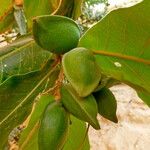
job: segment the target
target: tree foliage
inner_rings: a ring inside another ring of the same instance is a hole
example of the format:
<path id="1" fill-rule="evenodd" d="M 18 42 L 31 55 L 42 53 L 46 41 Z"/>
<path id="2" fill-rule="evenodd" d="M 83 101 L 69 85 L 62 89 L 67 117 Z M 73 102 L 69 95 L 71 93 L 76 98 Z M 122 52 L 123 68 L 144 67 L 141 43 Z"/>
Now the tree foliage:
<path id="1" fill-rule="evenodd" d="M 1 4 L 0 15 L 0 33 L 10 32 L 16 28 L 18 32 L 16 39 L 6 46 L 0 48 L 0 136 L 0 149 L 12 148 L 16 148 L 24 150 L 29 150 L 31 149 L 38 150 L 38 132 L 41 127 L 42 118 L 46 108 L 53 101 L 59 101 L 61 106 L 65 108 L 70 115 L 69 131 L 67 135 L 67 140 L 63 146 L 63 150 L 74 150 L 78 149 L 89 150 L 90 148 L 87 134 L 89 125 L 95 126 L 95 121 L 97 130 L 99 126 L 96 116 L 99 112 L 104 117 L 117 123 L 116 112 L 116 103 L 115 98 L 108 88 L 119 82 L 124 83 L 134 88 L 141 99 L 150 107 L 150 44 L 149 36 L 150 38 L 150 1 L 146 0 L 132 7 L 115 10 L 109 13 L 92 27 L 82 34 L 78 42 L 77 49 L 89 49 L 90 55 L 85 55 L 86 59 L 82 55 L 78 55 L 76 50 L 72 61 L 66 61 L 72 58 L 68 53 L 64 54 L 69 58 L 62 64 L 63 55 L 55 54 L 55 50 L 46 51 L 44 47 L 39 46 L 37 41 L 32 33 L 33 29 L 33 25 L 32 20 L 39 16 L 47 15 L 54 16 L 58 15 L 67 17 L 75 21 L 80 16 L 83 0 L 57 0 L 51 1 L 35 0 L 31 1 L 29 0 L 19 1 L 15 0 L 12 2 L 8 0 L 0 0 Z M 88 97 L 79 95 L 80 91 L 87 88 L 90 80 L 95 77 L 92 71 L 94 67 L 90 68 L 92 65 L 96 65 L 100 71 L 98 78 L 99 83 L 94 84 L 94 89 L 88 89 L 90 93 Z M 61 33 L 53 34 L 46 37 L 49 30 L 45 28 L 48 24 L 41 24 L 41 29 L 38 28 L 39 37 L 44 33 L 46 38 L 40 38 L 43 43 L 47 40 L 51 40 L 51 35 L 56 41 L 60 39 L 62 32 L 66 39 L 70 36 L 61 30 Z M 96 4 L 107 1 L 103 0 L 85 0 L 90 5 Z M 56 22 L 57 30 L 54 32 L 60 32 L 59 27 L 59 22 Z M 65 29 L 70 27 L 65 21 Z M 110 99 L 111 103 L 110 107 L 106 106 Z M 82 64 L 81 58 L 86 61 Z M 95 96 L 97 92 L 102 94 Z M 82 79 L 82 89 L 81 86 L 81 77 Z M 97 107 L 96 100 L 99 102 Z M 85 65 L 88 59 L 88 65 Z M 85 122 L 89 123 L 88 127 Z M 69 100 L 67 104 L 67 97 Z M 91 52 L 93 56 L 91 58 Z M 101 100 L 101 98 L 107 102 Z"/>

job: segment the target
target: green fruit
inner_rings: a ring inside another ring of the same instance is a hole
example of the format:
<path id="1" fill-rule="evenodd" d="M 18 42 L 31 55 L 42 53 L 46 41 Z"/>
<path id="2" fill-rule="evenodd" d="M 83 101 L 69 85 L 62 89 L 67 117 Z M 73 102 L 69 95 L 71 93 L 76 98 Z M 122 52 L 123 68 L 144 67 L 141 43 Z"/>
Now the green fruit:
<path id="1" fill-rule="evenodd" d="M 99 91 L 103 88 L 107 86 L 107 84 L 111 78 L 106 76 L 102 74 L 101 77 L 101 79 L 98 85 L 94 91 L 92 92 L 95 92 Z"/>
<path id="2" fill-rule="evenodd" d="M 94 96 L 97 102 L 98 107 L 98 111 L 100 115 L 101 115 L 107 119 L 109 119 L 109 120 L 114 122 L 117 123 L 118 121 L 116 114 L 117 105 L 116 100 L 112 92 L 107 88 L 104 88 L 99 91 L 95 93 L 93 93 Z"/>
<path id="3" fill-rule="evenodd" d="M 87 122 L 96 129 L 100 129 L 100 127 L 97 118 L 98 110 L 97 106 L 96 101 L 93 95 L 89 95 L 89 96 L 82 98 L 84 97 L 79 97 L 75 90 L 74 90 L 70 84 L 64 84 L 61 90 L 61 100 L 63 104 L 68 111 L 69 112 L 79 119 Z"/>
<path id="4" fill-rule="evenodd" d="M 49 50 L 49 51 L 57 54 L 61 54 L 65 53 L 74 48 L 77 46 L 80 36 L 80 30 L 77 24 L 71 19 L 63 16 L 53 15 L 54 16 L 48 15 L 44 15 L 46 16 L 42 16 L 36 17 L 33 21 L 33 34 L 34 38 L 38 45 L 42 47 L 44 49 Z"/>
<path id="5" fill-rule="evenodd" d="M 64 145 L 65 144 L 68 132 L 69 122 L 69 116 L 68 114 L 62 106 L 61 103 L 57 102 L 51 102 L 47 107 L 44 112 L 41 122 L 39 132 L 38 138 L 39 150 L 61 150 Z"/>
<path id="6" fill-rule="evenodd" d="M 86 49 L 81 47 L 79 47 L 70 51 L 63 56 L 62 63 L 64 71 L 64 73 L 66 77 L 76 91 L 81 97 L 85 97 L 91 94 L 98 85 L 99 82 L 101 78 L 101 75 L 99 67 L 96 62 L 95 58 L 91 50 Z"/>

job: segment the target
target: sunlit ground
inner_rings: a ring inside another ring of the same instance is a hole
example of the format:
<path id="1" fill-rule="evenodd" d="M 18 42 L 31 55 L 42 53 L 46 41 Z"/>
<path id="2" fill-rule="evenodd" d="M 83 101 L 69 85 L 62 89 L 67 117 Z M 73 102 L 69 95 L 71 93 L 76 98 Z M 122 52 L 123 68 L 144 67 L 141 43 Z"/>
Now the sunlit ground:
<path id="1" fill-rule="evenodd" d="M 141 0 L 108 0 L 109 4 L 113 6 L 116 5 L 120 5 L 120 6 L 124 5 L 128 5 L 133 4 L 139 1 L 143 1 Z"/>
<path id="2" fill-rule="evenodd" d="M 108 0 L 108 3 L 111 5 L 109 5 L 107 10 L 110 11 L 114 9 L 116 9 L 122 7 L 129 7 L 136 4 L 137 3 L 143 1 L 141 0 Z M 98 13 L 103 14 L 101 13 L 105 12 L 106 5 L 103 3 L 101 3 L 97 5 L 94 5 L 94 7 L 90 9 L 94 10 L 93 11 L 93 15 L 96 15 Z"/>

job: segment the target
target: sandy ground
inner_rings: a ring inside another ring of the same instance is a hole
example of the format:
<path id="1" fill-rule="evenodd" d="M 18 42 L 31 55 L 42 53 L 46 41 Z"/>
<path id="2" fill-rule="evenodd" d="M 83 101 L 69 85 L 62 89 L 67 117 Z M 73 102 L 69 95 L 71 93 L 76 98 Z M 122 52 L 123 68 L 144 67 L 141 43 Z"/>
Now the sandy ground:
<path id="1" fill-rule="evenodd" d="M 95 130 L 91 127 L 89 131 L 89 135 L 91 146 L 91 150 L 150 150 L 150 110 L 137 96 L 135 91 L 131 88 L 125 85 L 118 85 L 111 88 L 112 92 L 114 93 L 117 100 L 117 114 L 119 122 L 118 124 L 115 124 L 99 116 L 98 117 L 99 121 L 101 125 L 101 130 L 97 131 Z"/>

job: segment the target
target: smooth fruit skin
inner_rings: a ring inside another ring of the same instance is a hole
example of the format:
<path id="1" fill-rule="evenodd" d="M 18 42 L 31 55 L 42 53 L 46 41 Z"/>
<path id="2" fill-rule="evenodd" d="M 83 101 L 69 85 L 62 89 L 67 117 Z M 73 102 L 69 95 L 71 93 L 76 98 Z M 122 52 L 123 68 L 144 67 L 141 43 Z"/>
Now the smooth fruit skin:
<path id="1" fill-rule="evenodd" d="M 77 47 L 80 36 L 80 30 L 77 24 L 71 19 L 63 16 L 55 15 L 43 15 L 45 16 L 40 16 L 33 19 L 33 35 L 35 40 L 39 46 L 40 46 L 44 49 L 57 54 L 61 54 L 65 53 L 74 48 Z"/>
<path id="2" fill-rule="evenodd" d="M 97 119 L 98 110 L 96 101 L 93 95 L 92 94 L 86 97 L 79 97 L 75 90 L 73 88 L 70 84 L 63 84 L 63 87 L 61 89 L 61 100 L 63 104 L 67 110 L 69 112 L 79 119 L 87 122 L 94 128 L 97 130 L 100 129 L 100 126 Z"/>
<path id="3" fill-rule="evenodd" d="M 65 54 L 64 55 L 62 60 L 62 64 L 65 76 L 66 76 L 67 80 L 68 80 L 79 95 L 81 97 L 85 97 L 91 94 L 98 85 L 99 82 L 101 78 L 101 74 L 100 69 L 91 50 L 86 49 L 82 47 L 79 47 L 72 50 Z"/>
<path id="4" fill-rule="evenodd" d="M 39 150 L 61 150 L 64 145 L 65 144 L 68 133 L 69 121 L 69 116 L 65 109 L 62 107 L 61 103 L 57 102 L 51 102 L 46 108 L 42 118 L 39 131 L 38 140 Z"/>
<path id="5" fill-rule="evenodd" d="M 98 111 L 100 115 L 101 115 L 105 118 L 113 122 L 117 123 L 118 121 L 116 114 L 117 107 L 117 103 L 115 98 L 113 94 L 108 88 L 105 87 L 103 88 L 99 91 L 94 93 L 93 94 L 97 102 L 98 107 Z"/>

